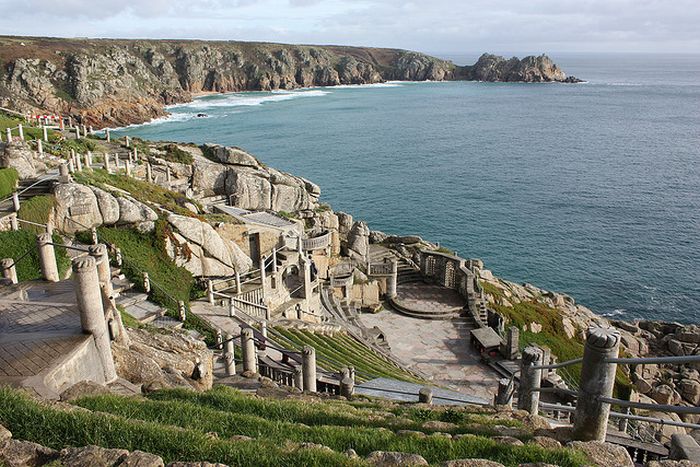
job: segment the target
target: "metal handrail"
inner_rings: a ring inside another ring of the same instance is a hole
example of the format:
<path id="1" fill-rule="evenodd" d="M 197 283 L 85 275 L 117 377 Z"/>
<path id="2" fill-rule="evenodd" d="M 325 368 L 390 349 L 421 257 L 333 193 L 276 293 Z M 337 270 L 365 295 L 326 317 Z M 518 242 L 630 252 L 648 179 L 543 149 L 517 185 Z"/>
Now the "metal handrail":
<path id="1" fill-rule="evenodd" d="M 583 362 L 583 358 L 573 359 L 568 361 L 562 362 L 555 364 L 545 365 L 541 365 L 533 366 L 532 369 L 537 370 L 553 369 L 557 369 L 579 364 Z"/>
<path id="2" fill-rule="evenodd" d="M 636 358 L 609 358 L 605 359 L 605 363 L 628 364 L 674 364 L 687 363 L 700 362 L 700 355 L 689 355 L 685 356 L 676 356 L 658 357 Z"/>
<path id="3" fill-rule="evenodd" d="M 615 398 L 600 397 L 597 399 L 601 402 L 607 403 L 624 407 L 630 407 L 645 410 L 679 413 L 682 414 L 700 414 L 700 407 L 677 406 L 673 405 L 656 404 L 628 401 Z"/>

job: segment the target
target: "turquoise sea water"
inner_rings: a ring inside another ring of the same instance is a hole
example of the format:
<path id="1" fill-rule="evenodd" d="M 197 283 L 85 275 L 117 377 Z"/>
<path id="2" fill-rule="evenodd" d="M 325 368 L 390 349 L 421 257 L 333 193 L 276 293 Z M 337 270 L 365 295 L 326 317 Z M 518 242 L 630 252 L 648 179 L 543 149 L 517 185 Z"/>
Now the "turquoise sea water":
<path id="1" fill-rule="evenodd" d="M 370 228 L 391 233 L 415 234 L 458 251 L 461 256 L 481 258 L 498 276 L 568 293 L 595 311 L 628 319 L 640 317 L 684 321 L 700 321 L 700 56 L 574 55 L 553 57 L 568 73 L 588 80 L 588 84 L 392 83 L 376 86 L 328 88 L 274 93 L 247 93 L 211 96 L 171 109 L 172 118 L 119 131 L 133 136 L 188 142 L 212 142 L 243 147 L 271 166 L 312 179 L 322 187 L 322 200 L 369 222 Z M 472 63 L 474 57 L 454 57 L 460 63 Z M 196 113 L 206 113 L 209 118 L 195 118 Z"/>

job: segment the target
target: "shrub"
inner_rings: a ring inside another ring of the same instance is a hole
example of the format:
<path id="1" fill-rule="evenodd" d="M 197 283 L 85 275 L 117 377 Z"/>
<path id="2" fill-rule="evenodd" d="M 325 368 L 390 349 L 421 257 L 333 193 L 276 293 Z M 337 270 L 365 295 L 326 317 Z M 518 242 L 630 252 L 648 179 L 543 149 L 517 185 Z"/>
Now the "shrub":
<path id="1" fill-rule="evenodd" d="M 186 151 L 181 149 L 178 145 L 174 144 L 168 144 L 160 148 L 165 151 L 165 154 L 160 156 L 162 159 L 173 162 L 185 164 L 193 164 L 193 157 L 190 153 Z"/>

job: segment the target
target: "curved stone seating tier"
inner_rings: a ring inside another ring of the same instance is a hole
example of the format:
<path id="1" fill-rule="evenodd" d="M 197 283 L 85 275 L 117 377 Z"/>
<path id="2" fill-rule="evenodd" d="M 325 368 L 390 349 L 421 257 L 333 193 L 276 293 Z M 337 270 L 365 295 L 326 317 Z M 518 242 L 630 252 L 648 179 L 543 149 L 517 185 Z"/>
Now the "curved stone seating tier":
<path id="1" fill-rule="evenodd" d="M 310 251 L 320 249 L 324 249 L 330 246 L 331 242 L 331 234 L 328 230 L 322 234 L 315 237 L 307 238 L 302 239 L 302 247 L 304 251 Z"/>
<path id="2" fill-rule="evenodd" d="M 397 297 L 389 300 L 393 309 L 399 313 L 413 318 L 441 320 L 456 318 L 460 316 L 466 304 L 465 300 L 455 291 L 442 286 L 416 282 L 399 284 L 397 291 Z"/>

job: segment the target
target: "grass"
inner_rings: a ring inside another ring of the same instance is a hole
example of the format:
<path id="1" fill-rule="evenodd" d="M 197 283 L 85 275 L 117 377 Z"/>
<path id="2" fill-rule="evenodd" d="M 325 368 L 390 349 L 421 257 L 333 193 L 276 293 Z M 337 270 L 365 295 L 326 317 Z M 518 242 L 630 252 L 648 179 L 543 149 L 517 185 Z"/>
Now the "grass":
<path id="1" fill-rule="evenodd" d="M 376 450 L 418 453 L 434 464 L 452 459 L 469 458 L 487 458 L 513 467 L 525 462 L 545 462 L 562 466 L 578 466 L 586 462 L 582 455 L 570 450 L 547 450 L 535 445 L 519 446 L 504 445 L 483 436 L 473 435 L 454 440 L 440 436 L 401 436 L 386 428 L 394 421 L 391 417 L 382 418 L 381 411 L 356 410 L 358 416 L 351 420 L 333 414 L 335 410 L 343 410 L 342 404 L 327 406 L 319 401 L 311 406 L 325 406 L 329 413 L 325 418 L 303 418 L 304 422 L 288 413 L 295 413 L 293 407 L 302 403 L 298 401 L 279 401 L 275 406 L 225 406 L 226 401 L 256 400 L 248 396 L 237 395 L 232 390 L 218 388 L 202 395 L 189 391 L 192 397 L 188 400 L 186 391 L 179 390 L 180 398 L 168 398 L 174 391 L 152 394 L 149 400 L 129 398 L 121 396 L 105 395 L 82 398 L 74 403 L 90 410 L 108 413 L 132 421 L 138 420 L 168 427 L 179 427 L 188 432 L 216 433 L 220 439 L 241 435 L 257 438 L 252 444 L 264 447 L 273 443 L 279 446 L 288 446 L 304 442 L 319 443 L 339 453 L 351 448 L 363 457 Z M 218 408 L 207 402 L 201 403 L 199 399 L 209 394 L 218 395 L 220 403 Z M 398 428 L 420 427 L 412 422 L 403 422 Z"/>
<path id="2" fill-rule="evenodd" d="M 16 270 L 19 282 L 24 281 L 42 279 L 35 233 L 28 230 L 13 231 L 0 232 L 0 258 L 10 258 L 17 260 L 28 251 L 29 253 L 16 264 Z M 64 248 L 55 247 L 55 251 L 59 273 L 59 277 L 63 277 L 70 266 L 70 261 Z M 53 242 L 60 243 L 60 237 L 54 235 Z"/>
<path id="3" fill-rule="evenodd" d="M 68 158 L 70 155 L 72 149 L 79 154 L 84 154 L 90 151 L 95 151 L 97 147 L 95 141 L 85 138 L 79 139 L 63 139 L 54 143 L 45 145 L 45 151 L 57 156 Z"/>
<path id="4" fill-rule="evenodd" d="M 177 301 L 184 301 L 187 305 L 195 292 L 195 280 L 185 268 L 177 266 L 164 250 L 162 241 L 155 232 L 141 233 L 133 229 L 113 227 L 99 227 L 97 236 L 102 240 L 121 248 L 124 259 L 122 270 L 129 279 L 140 287 L 143 280 L 142 272 L 148 272 L 152 286 L 150 299 L 168 310 L 168 315 L 177 318 L 178 314 Z M 213 344 L 215 340 L 215 331 L 200 318 L 192 313 L 188 313 L 184 325 L 185 329 L 193 329 L 203 335 L 208 344 Z M 89 242 L 89 233 L 83 232 L 76 235 L 84 242 Z M 166 222 L 161 219 L 156 223 L 161 225 Z"/>
<path id="5" fill-rule="evenodd" d="M 306 331 L 276 327 L 272 329 L 288 341 L 284 345 L 288 344 L 299 351 L 304 345 L 309 345 L 315 348 L 319 362 L 323 367 L 329 370 L 338 371 L 347 366 L 354 366 L 357 372 L 357 378 L 360 382 L 379 377 L 383 377 L 418 383 L 422 383 L 422 381 L 392 364 L 375 352 L 350 336 L 340 333 L 333 336 L 322 336 Z"/>
<path id="6" fill-rule="evenodd" d="M 193 157 L 190 153 L 186 151 L 181 149 L 175 144 L 170 143 L 160 148 L 161 150 L 165 151 L 163 155 L 159 155 L 159 157 L 167 161 L 185 164 L 189 165 L 193 163 Z"/>
<path id="7" fill-rule="evenodd" d="M 42 195 L 33 197 L 21 203 L 18 215 L 19 218 L 33 223 L 44 224 L 48 223 L 56 202 L 54 195 Z M 37 234 L 44 233 L 45 227 L 36 226 L 29 224 L 22 224 L 22 228 L 26 230 L 32 231 Z"/>
<path id="8" fill-rule="evenodd" d="M 181 428 L 171 425 L 139 420 L 134 417 L 125 417 L 85 411 L 65 411 L 55 407 L 42 405 L 16 390 L 0 386 L 0 423 L 8 428 L 13 434 L 13 438 L 36 442 L 54 449 L 61 449 L 67 446 L 99 445 L 103 447 L 145 451 L 161 456 L 166 463 L 177 461 L 202 461 L 217 462 L 233 465 L 251 465 L 268 466 L 291 465 L 309 466 L 354 465 L 355 463 L 339 453 L 327 452 L 315 449 L 286 449 L 273 440 L 263 440 L 251 442 L 216 439 L 199 430 Z"/>
<path id="9" fill-rule="evenodd" d="M 10 167 L 8 168 L 0 169 L 0 198 L 5 198 L 12 194 L 16 189 L 19 178 L 18 171 L 14 168 Z"/>
<path id="10" fill-rule="evenodd" d="M 90 172 L 86 171 L 74 174 L 75 180 L 79 183 L 96 186 L 102 188 L 108 185 L 121 189 L 130 193 L 132 197 L 146 204 L 157 204 L 170 211 L 180 215 L 191 217 L 197 217 L 195 213 L 183 206 L 187 203 L 191 203 L 198 206 L 201 213 L 201 208 L 196 201 L 191 200 L 182 194 L 168 190 L 157 185 L 133 178 L 121 175 L 111 174 L 102 169 L 97 169 Z"/>

